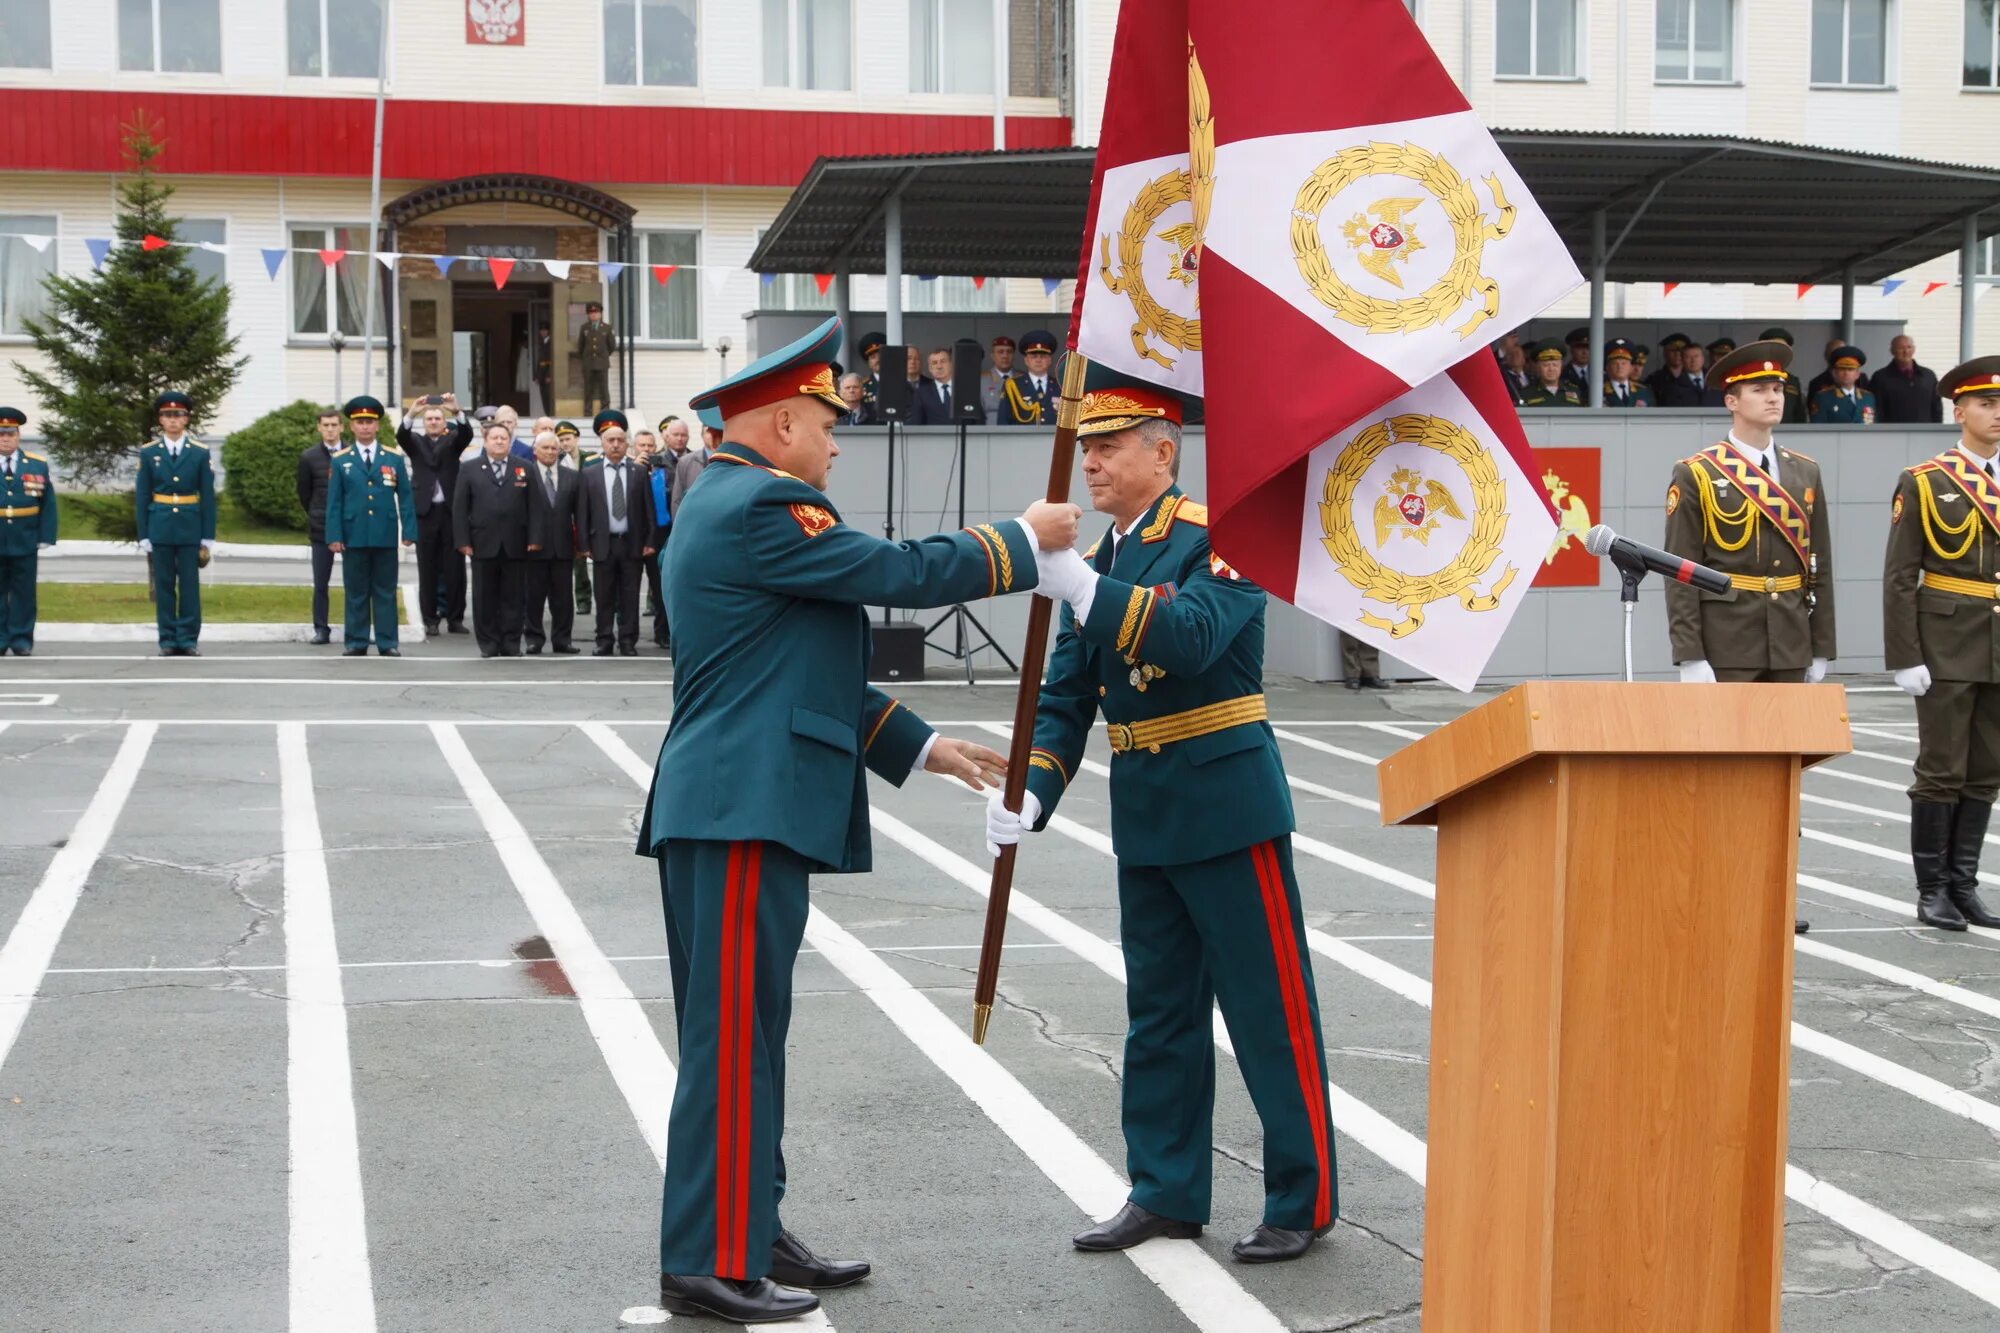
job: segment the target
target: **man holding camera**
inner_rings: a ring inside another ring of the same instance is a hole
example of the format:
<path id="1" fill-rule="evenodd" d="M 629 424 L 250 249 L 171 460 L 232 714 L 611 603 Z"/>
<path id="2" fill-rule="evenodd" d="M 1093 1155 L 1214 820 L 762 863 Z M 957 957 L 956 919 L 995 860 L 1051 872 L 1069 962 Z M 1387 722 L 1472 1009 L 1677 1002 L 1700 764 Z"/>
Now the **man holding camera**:
<path id="1" fill-rule="evenodd" d="M 397 439 L 408 464 L 416 519 L 416 545 L 420 611 L 427 634 L 437 635 L 441 616 L 452 633 L 468 633 L 464 622 L 466 598 L 466 566 L 455 547 L 451 503 L 461 456 L 474 434 L 453 392 L 419 398 L 397 429 Z"/>

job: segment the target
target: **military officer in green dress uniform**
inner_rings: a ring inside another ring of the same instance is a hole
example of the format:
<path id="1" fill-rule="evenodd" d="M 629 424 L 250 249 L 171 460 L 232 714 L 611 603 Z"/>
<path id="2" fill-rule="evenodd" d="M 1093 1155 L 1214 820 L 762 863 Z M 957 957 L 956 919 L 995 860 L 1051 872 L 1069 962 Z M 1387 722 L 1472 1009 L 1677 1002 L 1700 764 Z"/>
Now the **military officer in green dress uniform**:
<path id="1" fill-rule="evenodd" d="M 417 527 L 407 461 L 400 449 L 377 439 L 383 407 L 377 399 L 364 395 L 349 400 L 344 408 L 355 443 L 330 460 L 325 531 L 328 548 L 342 556 L 345 656 L 366 656 L 372 619 L 376 650 L 380 656 L 400 656 L 397 598 L 398 545 L 413 547 Z"/>
<path id="2" fill-rule="evenodd" d="M 1819 682 L 1836 653 L 1833 569 L 1828 506 L 1817 461 L 1779 445 L 1772 435 L 1785 410 L 1784 382 L 1792 348 L 1776 340 L 1747 343 L 1708 371 L 1733 419 L 1727 439 L 1675 464 L 1666 499 L 1665 550 L 1724 573 L 1733 585 L 1724 593 L 1710 593 L 1670 580 L 1665 583 L 1671 649 L 1683 682 Z"/>
<path id="3" fill-rule="evenodd" d="M 1807 401 L 1803 384 L 1796 375 L 1788 372 L 1784 380 L 1785 407 L 1781 425 L 1805 424 L 1808 420 Z M 1790 330 L 1781 326 L 1773 326 L 1762 331 L 1759 335 L 1759 341 L 1782 341 L 1788 348 L 1795 347 L 1796 339 Z M 1711 369 L 1710 384 L 1716 383 Z"/>
<path id="4" fill-rule="evenodd" d="M 911 542 L 888 543 L 844 524 L 823 490 L 836 447 L 832 425 L 846 410 L 830 370 L 841 340 L 838 320 L 833 320 L 690 400 L 696 410 L 720 409 L 723 442 L 677 508 L 664 588 L 676 645 L 674 708 L 641 827 L 638 852 L 658 859 L 679 1038 L 679 1067 L 669 1127 L 661 1227 L 661 1300 L 669 1311 L 751 1322 L 788 1318 L 818 1307 L 808 1288 L 838 1287 L 867 1276 L 867 1263 L 820 1259 L 780 1224 L 779 1207 L 786 1185 L 781 1147 L 792 969 L 807 919 L 809 874 L 870 869 L 866 771 L 898 784 L 918 768 L 960 777 L 976 790 L 999 777 L 1005 761 L 985 746 L 939 737 L 907 708 L 867 684 L 868 606 L 937 607 L 1033 587 L 1037 546 L 1067 550 L 1075 538 L 1077 508 L 1039 502 L 1021 517 Z"/>
<path id="5" fill-rule="evenodd" d="M 202 623 L 198 571 L 216 535 L 216 509 L 213 470 L 209 452 L 187 433 L 193 401 L 184 392 L 168 391 L 156 397 L 155 409 L 162 433 L 139 450 L 135 489 L 136 527 L 140 551 L 150 557 L 159 647 L 162 656 L 199 656 L 198 641 Z"/>
<path id="6" fill-rule="evenodd" d="M 878 389 L 880 380 L 879 363 L 880 349 L 886 345 L 886 335 L 880 332 L 873 332 L 863 335 L 856 347 L 862 364 L 858 369 L 866 369 L 863 385 L 863 401 L 870 419 L 879 421 Z"/>
<path id="7" fill-rule="evenodd" d="M 1051 373 L 1056 344 L 1053 334 L 1046 330 L 1036 329 L 1023 334 L 1019 344 L 1023 365 L 1002 384 L 995 424 L 1011 426 L 1027 426 L 1053 424 L 1057 389 Z"/>
<path id="8" fill-rule="evenodd" d="M 1121 1107 L 1132 1193 L 1119 1213 L 1073 1237 L 1079 1250 L 1119 1250 L 1156 1236 L 1195 1237 L 1209 1219 L 1215 1058 L 1211 1010 L 1219 1001 L 1244 1079 L 1263 1126 L 1264 1218 L 1233 1246 L 1236 1259 L 1254 1263 L 1295 1259 L 1330 1230 L 1339 1209 L 1321 1030 L 1291 850 L 1293 810 L 1262 687 L 1266 594 L 1211 551 L 1206 509 L 1176 486 L 1184 400 L 1167 390 L 1093 364 L 1077 430 L 1092 506 L 1112 519 L 1112 527 L 1084 557 L 1067 550 L 1041 556 L 1041 592 L 1067 602 L 1040 697 L 1023 810 L 1012 814 L 993 793 L 987 819 L 991 850 L 1044 826 L 1080 768 L 1099 713 L 1111 751 L 1110 812 L 1129 1007 Z"/>
<path id="9" fill-rule="evenodd" d="M 1885 664 L 1899 686 L 1915 697 L 1919 744 L 1911 799 L 1911 841 L 1921 923 L 1946 930 L 2000 926 L 1978 895 L 1978 869 L 1993 804 L 2000 787 L 2000 592 L 2000 389 L 2000 355 L 1969 360 L 1940 379 L 1938 392 L 1952 407 L 1962 434 L 1952 449 L 1902 471 L 1894 497 L 1883 579 Z"/>
<path id="10" fill-rule="evenodd" d="M 1861 368 L 1866 362 L 1866 353 L 1859 348 L 1844 346 L 1835 350 L 1829 360 L 1829 369 L 1834 382 L 1818 390 L 1809 402 L 1809 418 L 1815 424 L 1873 424 L 1876 419 L 1877 402 L 1873 391 L 1860 383 Z"/>
<path id="11" fill-rule="evenodd" d="M 37 585 L 39 551 L 56 543 L 58 520 L 55 489 L 45 457 L 20 448 L 21 429 L 26 423 L 26 415 L 18 409 L 0 406 L 0 657 L 9 652 L 24 657 L 32 655 L 37 617 Z"/>
<path id="12" fill-rule="evenodd" d="M 1634 346 L 1628 339 L 1616 338 L 1607 343 L 1605 354 L 1606 379 L 1603 389 L 1603 407 L 1626 409 L 1655 406 L 1655 400 L 1651 389 L 1634 378 L 1635 365 Z"/>
<path id="13" fill-rule="evenodd" d="M 1566 348 L 1561 342 L 1551 339 L 1534 344 L 1529 350 L 1533 370 L 1536 377 L 1521 396 L 1521 406 L 1536 408 L 1561 407 L 1579 407 L 1583 405 L 1582 393 L 1564 376 Z"/>
<path id="14" fill-rule="evenodd" d="M 618 337 L 603 317 L 602 302 L 592 301 L 587 304 L 585 323 L 579 328 L 576 344 L 576 357 L 584 379 L 584 412 L 594 412 L 608 406 L 610 401 L 609 374 L 611 359 L 618 349 Z"/>

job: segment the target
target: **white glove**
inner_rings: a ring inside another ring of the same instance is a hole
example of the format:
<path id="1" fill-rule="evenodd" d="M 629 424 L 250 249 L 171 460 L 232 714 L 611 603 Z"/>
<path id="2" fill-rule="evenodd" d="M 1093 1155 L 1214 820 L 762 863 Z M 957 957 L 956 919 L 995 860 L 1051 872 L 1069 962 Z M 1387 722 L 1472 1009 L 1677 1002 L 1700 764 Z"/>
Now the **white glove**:
<path id="1" fill-rule="evenodd" d="M 1932 678 L 1928 666 L 1922 663 L 1894 672 L 1894 683 L 1900 688 L 1913 697 L 1922 697 L 1932 686 Z"/>
<path id="2" fill-rule="evenodd" d="M 1804 677 L 1805 683 L 1816 684 L 1824 681 L 1829 663 L 1828 659 L 1816 657 L 1811 660 Z"/>
<path id="3" fill-rule="evenodd" d="M 211 552 L 215 542 L 210 539 L 203 539 L 200 543 L 202 550 Z"/>
<path id="4" fill-rule="evenodd" d="M 987 849 L 995 859 L 1000 855 L 1000 847 L 1017 843 L 1024 831 L 1032 831 L 1041 814 L 1041 806 L 1036 796 L 1031 791 L 1023 791 L 1022 809 L 1018 814 L 1007 810 L 1004 805 L 1004 791 L 996 788 L 989 793 L 986 821 Z"/>
<path id="5" fill-rule="evenodd" d="M 1679 668 L 1681 683 L 1716 683 L 1716 677 L 1713 668 L 1705 659 L 1681 663 Z"/>
<path id="6" fill-rule="evenodd" d="M 1054 551 L 1037 549 L 1035 554 L 1038 572 L 1037 593 L 1053 600 L 1075 602 L 1094 587 L 1097 574 L 1072 547 Z"/>
<path id="7" fill-rule="evenodd" d="M 150 555 L 153 549 L 153 545 L 149 539 L 141 539 L 138 544 L 141 553 L 145 555 Z"/>

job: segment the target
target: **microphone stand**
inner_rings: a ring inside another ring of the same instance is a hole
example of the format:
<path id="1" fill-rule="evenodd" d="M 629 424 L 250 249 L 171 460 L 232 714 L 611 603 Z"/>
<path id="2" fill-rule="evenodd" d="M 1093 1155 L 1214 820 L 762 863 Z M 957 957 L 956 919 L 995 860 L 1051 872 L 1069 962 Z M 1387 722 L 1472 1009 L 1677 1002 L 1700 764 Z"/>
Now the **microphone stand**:
<path id="1" fill-rule="evenodd" d="M 1648 572 L 1643 563 L 1614 549 L 1609 557 L 1621 576 L 1620 600 L 1623 616 L 1624 678 L 1627 683 L 1634 682 L 1633 625 L 1640 583 Z"/>

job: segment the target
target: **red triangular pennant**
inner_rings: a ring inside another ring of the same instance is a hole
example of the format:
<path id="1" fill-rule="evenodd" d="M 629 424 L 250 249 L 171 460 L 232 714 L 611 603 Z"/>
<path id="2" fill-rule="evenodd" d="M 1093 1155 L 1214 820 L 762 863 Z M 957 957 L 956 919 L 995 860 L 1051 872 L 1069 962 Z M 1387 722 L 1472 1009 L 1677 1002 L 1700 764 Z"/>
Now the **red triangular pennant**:
<path id="1" fill-rule="evenodd" d="M 678 265 L 668 264 L 655 264 L 650 267 L 654 280 L 664 286 L 677 269 Z"/>
<path id="2" fill-rule="evenodd" d="M 320 249 L 318 254 L 324 265 L 330 268 L 338 264 L 345 256 L 347 252 L 341 249 Z"/>
<path id="3" fill-rule="evenodd" d="M 976 290 L 982 290 L 988 278 L 983 276 L 975 276 L 971 279 Z"/>
<path id="4" fill-rule="evenodd" d="M 165 248 L 171 243 L 165 239 L 153 234 L 147 234 L 142 241 L 142 249 L 146 251 L 154 251 Z"/>
<path id="5" fill-rule="evenodd" d="M 1946 281 L 1928 281 L 1922 295 L 1927 296 L 1938 290 L 1949 286 L 1951 284 Z"/>
<path id="6" fill-rule="evenodd" d="M 517 261 L 513 259 L 503 258 L 490 258 L 488 262 L 496 289 L 504 288 L 509 277 L 514 268 Z"/>
<path id="7" fill-rule="evenodd" d="M 818 293 L 824 295 L 828 292 L 834 275 L 830 274 L 814 274 L 813 277 Z"/>
<path id="8" fill-rule="evenodd" d="M 1802 299 L 1808 292 L 1812 290 L 1815 284 L 1809 283 L 1799 283 L 1797 286 L 1795 299 Z"/>
<path id="9" fill-rule="evenodd" d="M 1670 295 L 1681 284 L 1678 282 L 1668 282 L 1663 284 L 1663 296 Z"/>

